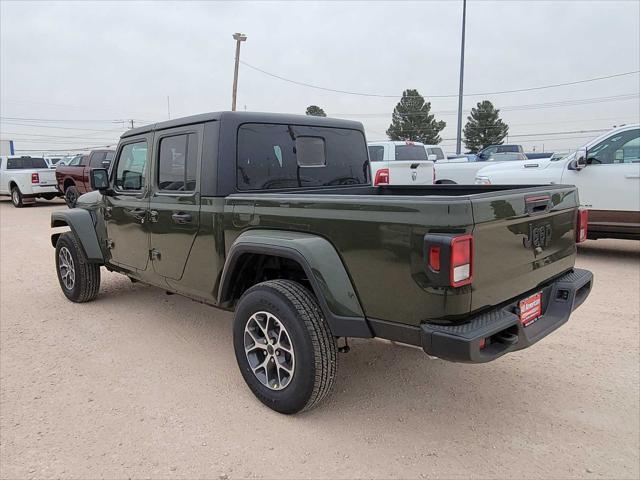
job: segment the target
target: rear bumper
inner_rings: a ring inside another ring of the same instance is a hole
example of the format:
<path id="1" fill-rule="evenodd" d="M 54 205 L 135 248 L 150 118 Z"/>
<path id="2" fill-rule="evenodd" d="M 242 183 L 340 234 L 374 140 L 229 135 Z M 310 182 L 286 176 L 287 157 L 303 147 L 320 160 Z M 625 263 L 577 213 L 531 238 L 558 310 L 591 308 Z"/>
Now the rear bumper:
<path id="1" fill-rule="evenodd" d="M 31 192 L 23 194 L 24 197 L 36 197 L 45 194 L 53 194 L 60 195 L 60 191 L 58 190 L 57 185 L 50 185 L 45 186 L 35 185 L 31 186 Z"/>
<path id="2" fill-rule="evenodd" d="M 593 283 L 593 275 L 589 270 L 575 269 L 536 291 L 542 292 L 542 315 L 533 323 L 525 327 L 521 324 L 517 311 L 519 301 L 535 292 L 530 292 L 504 306 L 484 313 L 473 318 L 465 324 L 449 326 L 424 323 L 421 327 L 421 340 L 424 351 L 430 355 L 457 362 L 482 363 L 493 360 L 507 353 L 529 347 L 564 324 L 569 318 L 571 312 L 580 306 L 590 293 Z M 487 344 L 481 349 L 483 339 Z"/>

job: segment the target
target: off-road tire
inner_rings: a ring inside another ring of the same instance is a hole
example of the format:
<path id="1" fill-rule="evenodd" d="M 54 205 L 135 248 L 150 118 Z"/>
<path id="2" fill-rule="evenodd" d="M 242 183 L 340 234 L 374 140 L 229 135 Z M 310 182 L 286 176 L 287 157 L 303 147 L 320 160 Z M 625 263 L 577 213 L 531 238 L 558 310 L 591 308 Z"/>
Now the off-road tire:
<path id="1" fill-rule="evenodd" d="M 77 201 L 77 200 L 80 195 L 76 187 L 72 185 L 65 190 L 65 196 L 64 194 L 65 201 L 68 207 L 71 208 L 75 208 Z"/>
<path id="2" fill-rule="evenodd" d="M 77 303 L 83 303 L 95 299 L 98 294 L 100 283 L 100 264 L 89 263 L 80 243 L 72 232 L 68 232 L 61 235 L 58 239 L 56 245 L 56 270 L 61 289 L 66 297 L 70 300 Z M 74 275 L 74 280 L 73 284 L 69 289 L 63 280 L 60 266 L 61 262 L 61 249 L 66 249 L 70 254 L 73 261 Z"/>
<path id="3" fill-rule="evenodd" d="M 22 194 L 17 186 L 14 185 L 11 189 L 11 199 L 14 206 L 14 207 L 18 208 L 22 208 L 26 205 L 23 202 L 23 198 Z"/>
<path id="4" fill-rule="evenodd" d="M 257 284 L 246 291 L 238 302 L 234 315 L 233 338 L 236 357 L 243 378 L 256 397 L 269 408 L 284 414 L 291 414 L 314 408 L 331 392 L 336 378 L 337 362 L 337 347 L 328 325 L 316 300 L 306 288 L 295 282 L 287 280 L 271 280 Z M 245 351 L 245 327 L 250 318 L 257 312 L 269 312 L 287 329 L 295 355 L 295 366 L 293 374 L 287 386 L 280 390 L 273 390 L 264 385 L 253 372 Z"/>

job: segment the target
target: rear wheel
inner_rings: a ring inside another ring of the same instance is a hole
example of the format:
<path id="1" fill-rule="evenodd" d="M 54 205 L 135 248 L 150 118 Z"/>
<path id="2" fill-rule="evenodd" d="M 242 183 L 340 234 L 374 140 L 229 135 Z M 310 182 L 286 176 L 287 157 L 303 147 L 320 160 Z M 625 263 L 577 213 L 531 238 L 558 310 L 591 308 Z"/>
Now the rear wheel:
<path id="1" fill-rule="evenodd" d="M 317 303 L 308 290 L 299 284 L 288 280 L 273 280 L 258 284 L 247 290 L 238 303 L 234 318 L 234 347 L 237 361 L 243 378 L 256 397 L 264 404 L 278 412 L 290 414 L 316 407 L 331 391 L 336 378 L 337 358 L 336 343 Z"/>
<path id="2" fill-rule="evenodd" d="M 71 208 L 75 208 L 79 194 L 79 193 L 76 187 L 72 185 L 72 186 L 67 187 L 65 191 L 65 203 L 66 201 L 68 207 Z"/>
<path id="3" fill-rule="evenodd" d="M 98 294 L 100 283 L 100 265 L 89 263 L 79 242 L 73 233 L 69 232 L 61 235 L 56 244 L 56 266 L 59 282 L 63 292 L 68 299 L 74 302 L 79 303 L 87 302 L 93 300 Z"/>
<path id="4" fill-rule="evenodd" d="M 13 205 L 17 208 L 21 208 L 24 206 L 22 194 L 17 186 L 13 186 L 11 190 L 11 197 Z"/>

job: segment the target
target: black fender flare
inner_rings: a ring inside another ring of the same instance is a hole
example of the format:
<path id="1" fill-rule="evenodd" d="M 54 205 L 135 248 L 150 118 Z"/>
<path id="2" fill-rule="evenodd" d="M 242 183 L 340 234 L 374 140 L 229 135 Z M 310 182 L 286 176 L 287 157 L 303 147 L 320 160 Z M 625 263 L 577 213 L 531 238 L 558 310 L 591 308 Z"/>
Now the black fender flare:
<path id="1" fill-rule="evenodd" d="M 56 211 L 51 214 L 51 228 L 57 227 L 68 226 L 79 241 L 89 262 L 105 264 L 105 257 L 100 245 L 96 232 L 94 219 L 91 213 L 87 210 L 79 208 L 75 208 L 64 211 Z M 55 233 L 51 235 L 51 243 L 55 248 L 58 238 L 63 233 Z"/>
<path id="2" fill-rule="evenodd" d="M 330 328 L 333 336 L 340 337 L 372 338 L 373 334 L 366 319 L 355 290 L 340 257 L 333 246 L 328 240 L 314 234 L 269 230 L 250 230 L 240 235 L 230 248 L 225 263 L 219 283 L 218 298 L 220 306 L 229 306 L 233 275 L 241 256 L 246 253 L 266 254 L 285 258 L 295 261 L 303 268 Z"/>

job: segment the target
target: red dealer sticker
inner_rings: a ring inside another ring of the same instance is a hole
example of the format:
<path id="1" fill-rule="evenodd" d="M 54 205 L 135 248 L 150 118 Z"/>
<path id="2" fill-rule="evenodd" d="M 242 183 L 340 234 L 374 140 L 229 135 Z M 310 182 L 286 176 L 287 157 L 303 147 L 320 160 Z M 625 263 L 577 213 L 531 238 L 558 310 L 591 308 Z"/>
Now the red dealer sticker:
<path id="1" fill-rule="evenodd" d="M 523 326 L 527 326 L 532 323 L 536 320 L 541 316 L 541 308 L 542 304 L 541 299 L 542 292 L 539 292 L 519 302 L 520 315 L 520 320 Z"/>

